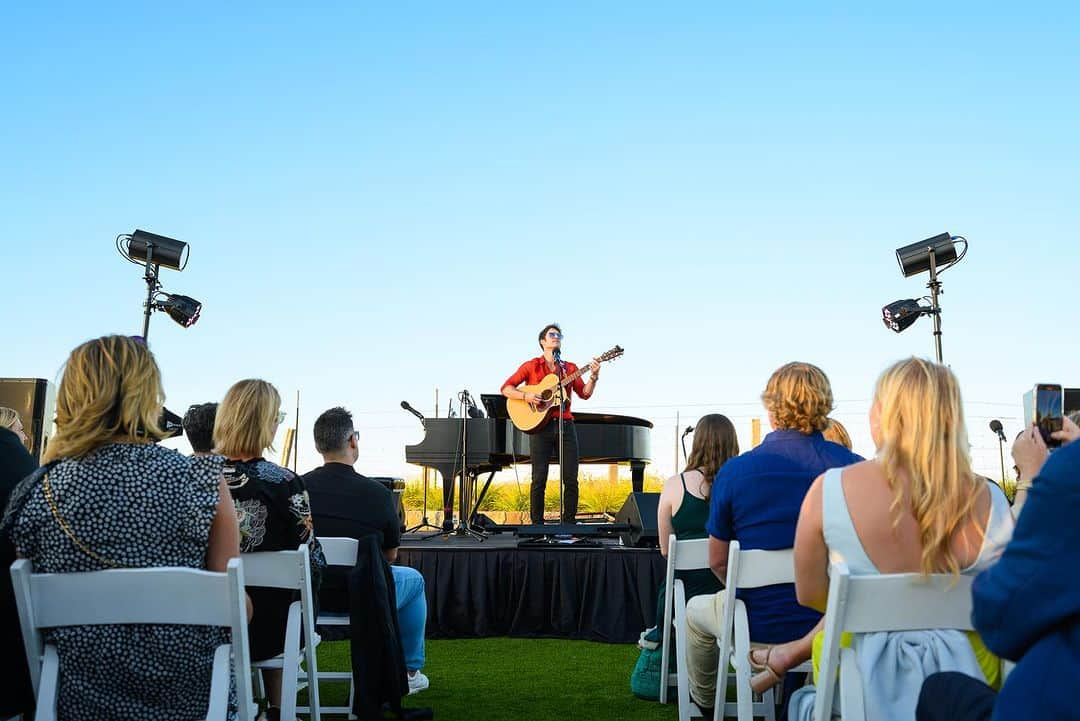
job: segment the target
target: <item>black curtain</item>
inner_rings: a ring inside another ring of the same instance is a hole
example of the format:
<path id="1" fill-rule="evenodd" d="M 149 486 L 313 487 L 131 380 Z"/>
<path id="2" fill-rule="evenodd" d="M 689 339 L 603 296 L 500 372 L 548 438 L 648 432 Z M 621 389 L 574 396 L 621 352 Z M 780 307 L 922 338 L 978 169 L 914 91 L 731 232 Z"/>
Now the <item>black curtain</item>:
<path id="1" fill-rule="evenodd" d="M 664 576 L 665 563 L 658 551 L 620 548 L 411 548 L 400 548 L 398 563 L 414 567 L 425 576 L 428 605 L 428 638 L 501 636 L 570 638 L 616 643 L 636 642 L 642 630 L 654 624 L 657 589 Z"/>

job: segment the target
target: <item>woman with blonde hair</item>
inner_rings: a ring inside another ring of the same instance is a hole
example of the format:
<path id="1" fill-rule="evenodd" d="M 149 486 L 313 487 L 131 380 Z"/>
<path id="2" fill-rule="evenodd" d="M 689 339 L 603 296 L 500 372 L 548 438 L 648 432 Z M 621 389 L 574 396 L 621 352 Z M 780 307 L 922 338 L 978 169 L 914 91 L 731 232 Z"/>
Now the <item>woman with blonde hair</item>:
<path id="1" fill-rule="evenodd" d="M 223 480 L 221 458 L 190 458 L 154 443 L 164 435 L 158 425 L 164 399 L 160 373 L 152 354 L 143 342 L 123 336 L 107 336 L 81 344 L 70 354 L 57 395 L 57 431 L 45 455 L 46 465 L 20 483 L 11 498 L 3 522 L 3 532 L 10 535 L 19 556 L 32 560 L 35 572 L 58 573 L 168 566 L 183 566 L 223 572 L 229 559 L 239 554 L 239 536 L 233 503 Z M 90 719 L 197 719 L 206 716 L 214 651 L 225 635 L 219 630 L 193 626 L 123 625 L 56 628 L 47 632 L 48 641 L 57 647 L 60 663 L 58 718 L 82 721 Z"/>
<path id="2" fill-rule="evenodd" d="M 279 424 L 284 420 L 279 392 L 270 383 L 256 378 L 238 381 L 229 389 L 217 410 L 213 433 L 215 452 L 226 457 L 224 475 L 235 504 L 240 530 L 240 548 L 243 553 L 296 549 L 301 544 L 309 545 L 313 592 L 317 595 L 325 559 L 314 533 L 307 491 L 299 477 L 291 471 L 264 459 L 262 453 L 271 448 Z M 249 624 L 249 640 L 253 662 L 270 658 L 282 652 L 289 605 L 297 598 L 297 593 L 282 589 L 248 588 L 255 611 Z M 264 677 L 271 707 L 265 717 L 275 720 L 280 712 L 281 670 L 265 670 Z"/>
<path id="3" fill-rule="evenodd" d="M 1011 536 L 1013 523 L 1007 500 L 998 486 L 972 472 L 958 380 L 946 366 L 912 357 L 892 365 L 878 379 L 869 424 L 877 452 L 876 458 L 822 474 L 810 488 L 801 510 L 794 546 L 796 589 L 800 603 L 824 612 L 828 591 L 829 555 L 842 557 L 853 575 L 908 573 L 974 575 L 995 562 Z M 864 680 L 865 703 L 884 719 L 912 718 L 925 671 L 913 658 L 951 663 L 953 668 L 985 677 L 992 686 L 998 684 L 998 663 L 973 634 L 956 645 L 954 631 L 933 630 L 920 637 L 904 636 L 904 643 L 867 643 L 863 637 L 851 640 L 863 669 L 869 663 L 882 672 Z M 791 703 L 812 711 L 812 690 Z M 885 686 L 905 693 L 882 700 Z"/>
<path id="4" fill-rule="evenodd" d="M 0 428 L 5 428 L 11 431 L 19 438 L 20 442 L 25 443 L 27 439 L 21 420 L 17 411 L 7 407 L 0 407 Z"/>
<path id="5" fill-rule="evenodd" d="M 849 434 L 843 424 L 832 418 L 828 418 L 828 425 L 823 432 L 823 435 L 826 440 L 839 444 L 850 450 L 854 448 Z"/>

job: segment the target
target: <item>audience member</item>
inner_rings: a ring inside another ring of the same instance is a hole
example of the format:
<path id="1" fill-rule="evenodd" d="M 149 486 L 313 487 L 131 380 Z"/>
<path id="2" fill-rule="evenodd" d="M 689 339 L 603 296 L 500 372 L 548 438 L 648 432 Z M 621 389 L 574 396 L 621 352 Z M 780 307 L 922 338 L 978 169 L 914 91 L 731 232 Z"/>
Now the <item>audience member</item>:
<path id="1" fill-rule="evenodd" d="M 845 427 L 837 420 L 829 418 L 827 428 L 822 432 L 825 439 L 843 446 L 852 451 L 853 445 L 851 439 Z"/>
<path id="2" fill-rule="evenodd" d="M 216 453 L 225 456 L 224 476 L 235 503 L 240 532 L 241 553 L 294 550 L 303 543 L 309 546 L 312 589 L 317 593 L 325 561 L 314 531 L 307 492 L 301 479 L 291 471 L 262 458 L 263 451 L 270 448 L 279 425 L 284 419 L 284 412 L 280 410 L 280 395 L 274 386 L 264 380 L 248 379 L 237 382 L 228 390 L 216 413 L 213 435 Z M 248 627 L 252 662 L 274 657 L 283 651 L 288 608 L 299 594 L 285 589 L 249 587 L 248 592 L 255 610 Z M 281 669 L 263 671 L 270 707 L 266 715 L 270 721 L 276 721 L 280 713 Z"/>
<path id="3" fill-rule="evenodd" d="M 213 430 L 218 407 L 218 403 L 204 403 L 190 406 L 182 419 L 182 426 L 185 434 L 192 448 L 193 455 L 198 456 L 212 455 L 213 451 Z"/>
<path id="4" fill-rule="evenodd" d="M 1066 446 L 1051 455 L 1032 475 L 1030 498 L 1000 561 L 976 577 L 973 587 L 973 624 L 991 651 L 1018 663 L 997 695 L 989 685 L 963 674 L 941 673 L 930 676 L 923 685 L 916 713 L 918 721 L 982 721 L 994 718 L 1003 721 L 1077 718 L 1075 695 L 1068 679 L 1080 677 L 1080 568 L 1075 551 L 1080 545 L 1080 528 L 1075 521 L 1080 514 L 1080 443 L 1075 443 L 1077 424 L 1070 419 L 1072 428 Z M 1024 433 L 1030 434 L 1042 441 L 1034 426 Z"/>
<path id="5" fill-rule="evenodd" d="M 5 570 L 0 576 L 0 648 L 10 650 L 0 658 L 0 677 L 6 679 L 6 692 L 0 695 L 0 719 L 24 714 L 29 718 L 34 705 L 34 697 L 25 654 L 21 652 L 23 643 L 11 577 Z M 37 468 L 37 463 L 23 444 L 23 438 L 5 426 L 0 428 L 0 509 L 4 509 L 15 486 Z M 15 560 L 15 549 L 6 533 L 0 536 L 0 569 L 8 569 Z M 0 408 L 0 426 L 4 425 L 6 413 L 11 409 Z M 18 415 L 11 411 L 17 421 Z"/>
<path id="6" fill-rule="evenodd" d="M 762 396 L 773 430 L 757 448 L 727 461 L 718 471 L 711 492 L 708 524 L 710 565 L 718 578 L 725 578 L 729 541 L 738 540 L 743 549 L 778 550 L 792 548 L 800 505 L 814 478 L 828 468 L 845 466 L 862 459 L 841 446 L 826 441 L 822 434 L 833 406 L 832 392 L 826 375 L 814 365 L 799 362 L 786 364 L 772 374 Z M 798 605 L 792 583 L 737 592 L 747 607 L 750 637 L 756 642 L 778 645 L 805 635 L 822 618 L 819 612 Z M 718 638 L 724 590 L 714 595 L 698 596 L 688 603 L 688 672 L 691 696 L 709 714 L 714 697 Z"/>
<path id="7" fill-rule="evenodd" d="M 303 480 L 309 492 L 313 519 L 322 536 L 360 538 L 375 533 L 381 538 L 381 547 L 388 563 L 395 564 L 400 544 L 400 527 L 393 493 L 383 485 L 356 472 L 353 467 L 359 457 L 358 440 L 351 414 L 343 408 L 337 407 L 322 413 L 314 423 L 315 446 L 324 459 L 324 465 L 304 475 Z M 392 564 L 397 609 L 410 692 L 415 693 L 428 688 L 429 680 L 422 672 L 425 660 L 424 640 L 427 612 L 424 577 L 415 568 Z M 326 610 L 341 612 L 348 611 L 347 570 L 330 567 L 326 571 L 319 601 Z"/>
<path id="8" fill-rule="evenodd" d="M 1012 447 L 1012 451 L 1017 479 L 1012 509 L 1014 517 L 1018 517 L 1027 500 L 1028 492 L 1032 485 L 1032 480 L 1049 457 L 1050 451 L 1040 433 L 1029 427 L 1017 436 Z M 1063 430 L 1052 433 L 1052 437 L 1063 443 L 1068 443 L 1080 437 L 1080 428 L 1071 414 L 1063 419 Z"/>
<path id="9" fill-rule="evenodd" d="M 125 336 L 107 336 L 79 345 L 68 359 L 57 397 L 57 432 L 45 453 L 46 466 L 24 480 L 13 493 L 3 522 L 20 556 L 32 560 L 35 572 L 58 573 L 124 568 L 179 566 L 224 571 L 229 559 L 239 554 L 239 536 L 233 503 L 223 481 L 221 459 L 187 457 L 153 443 L 163 435 L 158 425 L 164 398 L 158 366 L 145 343 Z M 191 720 L 206 715 L 214 650 L 227 637 L 223 630 L 191 626 L 116 625 L 56 628 L 46 632 L 47 641 L 56 646 L 60 662 L 58 718 L 85 721 L 95 719 Z"/>
<path id="10" fill-rule="evenodd" d="M 661 555 L 667 557 L 669 536 L 674 534 L 678 540 L 702 539 L 707 537 L 705 526 L 708 519 L 710 492 L 716 473 L 725 462 L 739 454 L 738 438 L 734 426 L 726 416 L 719 414 L 709 414 L 700 419 L 694 429 L 693 444 L 684 471 L 666 480 L 659 499 L 657 516 Z M 678 571 L 676 576 L 683 581 L 687 599 L 704 594 L 715 594 L 723 588 L 723 584 L 710 569 L 697 571 Z M 655 648 L 662 640 L 661 628 L 663 624 L 665 588 L 662 583 L 659 593 L 655 626 L 642 634 L 641 646 Z"/>
<path id="11" fill-rule="evenodd" d="M 0 428 L 9 430 L 17 436 L 20 443 L 26 444 L 27 438 L 20 418 L 18 412 L 13 409 L 6 407 L 0 407 Z"/>
<path id="12" fill-rule="evenodd" d="M 892 365 L 878 379 L 869 422 L 877 457 L 845 468 L 832 468 L 814 481 L 802 506 L 795 542 L 796 589 L 801 604 L 824 612 L 828 594 L 830 557 L 842 557 L 853 575 L 905 573 L 946 573 L 974 575 L 997 560 L 1012 533 L 1013 521 L 1002 489 L 972 472 L 959 386 L 948 367 L 912 357 Z M 858 655 L 860 668 L 875 668 L 875 675 L 862 678 L 866 706 L 883 719 L 910 719 L 915 709 L 919 689 L 929 669 L 952 667 L 997 683 L 999 664 L 973 633 L 967 638 L 952 629 L 903 634 L 902 643 L 890 641 L 891 635 L 868 634 L 848 641 Z M 812 713 L 813 687 L 796 692 L 790 711 L 792 719 L 808 719 Z"/>

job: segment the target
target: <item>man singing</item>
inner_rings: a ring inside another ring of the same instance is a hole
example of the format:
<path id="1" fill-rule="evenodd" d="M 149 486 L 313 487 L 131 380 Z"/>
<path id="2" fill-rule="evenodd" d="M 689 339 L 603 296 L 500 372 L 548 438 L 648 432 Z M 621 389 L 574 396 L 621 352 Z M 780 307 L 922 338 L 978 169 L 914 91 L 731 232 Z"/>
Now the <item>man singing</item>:
<path id="1" fill-rule="evenodd" d="M 565 453 L 561 454 L 564 490 L 561 522 L 571 523 L 575 522 L 578 499 L 578 441 L 570 405 L 571 390 L 584 400 L 593 395 L 598 377 L 599 363 L 594 360 L 589 363 L 591 375 L 586 383 L 579 376 L 566 389 L 566 396 L 561 408 L 554 406 L 549 413 L 550 420 L 541 430 L 529 436 L 529 450 L 532 466 L 532 479 L 530 491 L 530 516 L 533 524 L 544 524 L 544 497 L 549 468 L 549 460 L 556 445 L 559 425 L 555 414 L 561 414 L 563 421 L 563 444 Z M 561 348 L 562 334 L 558 324 L 549 324 L 539 333 L 538 342 L 543 352 L 541 356 L 526 361 L 504 382 L 501 391 L 505 397 L 535 403 L 542 401 L 538 394 L 525 392 L 517 387 L 523 384 L 534 385 L 551 373 L 563 377 L 579 370 L 575 364 L 558 359 Z"/>

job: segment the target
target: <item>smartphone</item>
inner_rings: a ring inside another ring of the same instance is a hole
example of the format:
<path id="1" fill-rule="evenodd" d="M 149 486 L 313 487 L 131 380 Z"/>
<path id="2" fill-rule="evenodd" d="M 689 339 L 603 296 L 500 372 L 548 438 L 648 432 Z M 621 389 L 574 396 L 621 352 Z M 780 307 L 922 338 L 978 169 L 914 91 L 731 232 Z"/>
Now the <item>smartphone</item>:
<path id="1" fill-rule="evenodd" d="M 1028 401 L 1025 405 L 1025 416 L 1031 413 L 1030 422 L 1035 424 L 1048 447 L 1059 447 L 1061 442 L 1051 437 L 1052 433 L 1062 430 L 1064 399 L 1063 390 L 1061 384 L 1047 384 L 1039 383 L 1027 395 Z"/>

